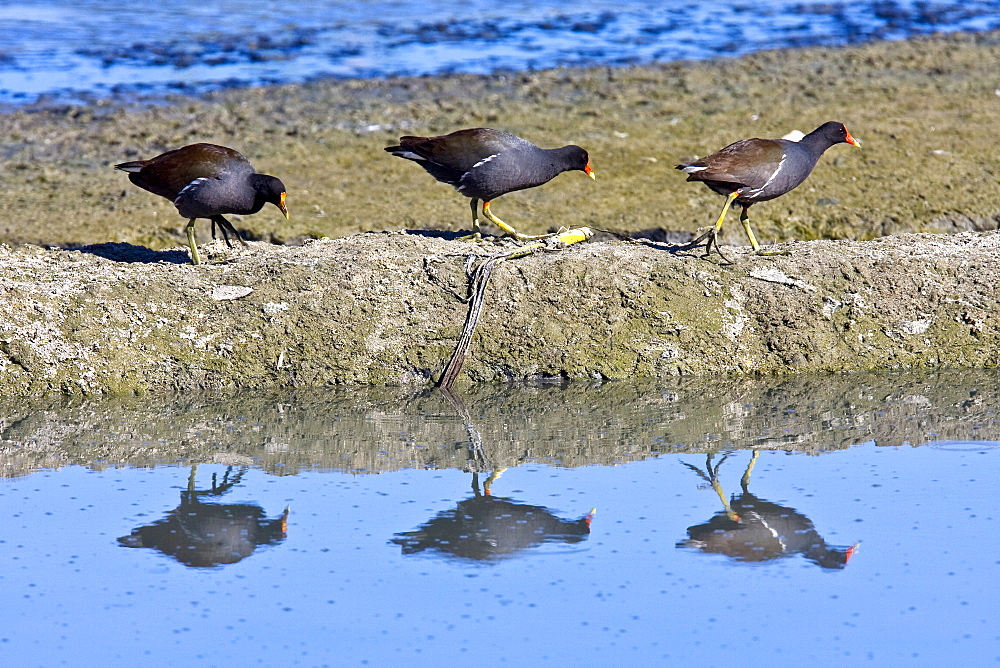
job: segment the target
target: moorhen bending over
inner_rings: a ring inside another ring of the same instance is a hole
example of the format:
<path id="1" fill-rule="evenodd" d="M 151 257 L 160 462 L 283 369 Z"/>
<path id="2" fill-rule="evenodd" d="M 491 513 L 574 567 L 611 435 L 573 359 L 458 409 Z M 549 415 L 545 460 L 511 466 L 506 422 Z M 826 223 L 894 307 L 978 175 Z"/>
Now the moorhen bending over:
<path id="1" fill-rule="evenodd" d="M 491 201 L 504 194 L 541 185 L 565 171 L 580 170 L 595 179 L 587 151 L 578 146 L 570 145 L 554 149 L 542 149 L 519 137 L 489 128 L 463 129 L 443 136 L 427 137 L 402 136 L 399 145 L 383 149 L 396 156 L 417 162 L 436 179 L 453 186 L 463 195 L 470 198 L 473 221 L 473 238 L 478 239 L 481 235 L 477 210 L 479 201 L 483 201 L 483 215 L 510 236 L 522 240 L 541 237 L 520 234 L 490 212 Z"/>
<path id="2" fill-rule="evenodd" d="M 200 264 L 193 224 L 197 218 L 209 218 L 213 224 L 213 238 L 216 223 L 220 227 L 230 248 L 229 233 L 233 233 L 243 245 L 247 245 L 238 232 L 222 214 L 246 215 L 258 213 L 268 201 L 278 207 L 287 219 L 289 215 L 285 205 L 286 189 L 280 180 L 275 177 L 256 173 L 249 161 L 240 153 L 227 147 L 204 143 L 197 143 L 167 152 L 150 159 L 116 164 L 115 168 L 129 173 L 130 181 L 141 188 L 171 200 L 181 215 L 189 219 L 186 231 L 193 264 Z"/>
<path id="3" fill-rule="evenodd" d="M 751 229 L 747 211 L 754 203 L 776 198 L 792 190 L 806 179 L 825 150 L 838 143 L 848 143 L 860 148 L 860 142 L 851 135 L 843 123 L 831 121 L 822 125 L 796 142 L 785 139 L 766 139 L 754 138 L 738 141 L 705 158 L 677 165 L 676 169 L 681 170 L 688 174 L 687 181 L 701 181 L 714 191 L 727 196 L 726 204 L 714 227 L 692 241 L 689 247 L 693 247 L 707 238 L 706 251 L 710 253 L 713 242 L 719 250 L 717 237 L 730 206 L 735 202 L 742 206 L 740 220 L 754 251 L 761 255 L 782 254 L 762 251 Z"/>

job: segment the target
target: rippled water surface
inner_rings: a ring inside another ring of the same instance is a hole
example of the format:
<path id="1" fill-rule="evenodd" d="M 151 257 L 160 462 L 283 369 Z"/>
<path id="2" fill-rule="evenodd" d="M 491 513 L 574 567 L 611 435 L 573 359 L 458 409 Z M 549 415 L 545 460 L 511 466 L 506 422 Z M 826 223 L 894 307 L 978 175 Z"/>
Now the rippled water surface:
<path id="1" fill-rule="evenodd" d="M 599 387 L 477 388 L 464 396 L 373 390 L 185 396 L 168 401 L 137 398 L 12 401 L 0 423 L 0 500 L 7 520 L 0 542 L 0 580 L 6 611 L 0 642 L 3 665 L 461 665 L 466 663 L 580 665 L 988 665 L 1000 660 L 996 481 L 1000 475 L 1000 378 L 994 371 L 753 380 L 688 380 L 652 385 L 618 383 Z"/>
<path id="2" fill-rule="evenodd" d="M 939 31 L 980 31 L 1000 27 L 1000 0 L 824 2 L 805 0 L 724 0 L 709 3 L 641 0 L 630 2 L 593 1 L 585 3 L 465 0 L 347 2 L 307 0 L 291 3 L 268 0 L 197 3 L 168 0 L 140 5 L 99 0 L 7 0 L 0 9 L 0 103 L 77 100 L 119 94 L 201 91 L 224 86 L 300 81 L 327 76 L 357 77 L 454 72 L 485 72 L 596 64 L 617 65 L 743 54 L 765 48 L 844 44 L 877 39 L 897 39 Z"/>

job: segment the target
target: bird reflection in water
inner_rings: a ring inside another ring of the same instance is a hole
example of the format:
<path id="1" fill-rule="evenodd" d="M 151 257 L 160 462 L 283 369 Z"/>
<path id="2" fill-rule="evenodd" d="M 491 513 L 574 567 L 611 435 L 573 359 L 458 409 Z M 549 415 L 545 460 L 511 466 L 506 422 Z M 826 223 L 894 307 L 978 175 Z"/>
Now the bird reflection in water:
<path id="1" fill-rule="evenodd" d="M 193 465 L 189 476 L 187 489 L 181 492 L 181 504 L 164 518 L 149 525 L 136 528 L 130 535 L 119 538 L 118 542 L 127 547 L 155 549 L 190 567 L 211 567 L 236 563 L 251 555 L 259 545 L 279 544 L 286 537 L 288 508 L 276 519 L 266 519 L 263 508 L 254 504 L 236 504 L 204 503 L 203 498 L 221 496 L 240 483 L 248 467 L 241 467 L 233 474 L 233 467 L 227 468 L 220 483 L 213 472 L 211 489 L 197 491 L 195 484 L 197 465 Z"/>
<path id="2" fill-rule="evenodd" d="M 459 502 L 454 509 L 445 510 L 415 530 L 396 534 L 391 542 L 400 546 L 404 555 L 431 552 L 443 556 L 478 562 L 498 562 L 515 556 L 525 550 L 547 543 L 575 544 L 587 539 L 595 509 L 577 520 L 562 520 L 545 507 L 520 503 L 511 498 L 492 496 L 492 485 L 506 469 L 493 467 L 484 453 L 481 436 L 460 398 L 452 393 L 442 392 L 462 416 L 470 439 L 468 468 L 472 473 L 472 497 Z M 492 471 L 480 490 L 479 475 L 487 470 Z"/>
<path id="3" fill-rule="evenodd" d="M 678 543 L 678 547 L 696 548 L 707 553 L 723 554 L 737 561 L 750 562 L 764 562 L 799 554 L 824 569 L 843 569 L 861 543 L 848 547 L 828 546 L 808 518 L 793 509 L 758 498 L 748 491 L 751 473 L 759 455 L 758 451 L 754 451 L 741 481 L 742 494 L 727 501 L 717 475 L 721 466 L 731 453 L 726 454 L 713 468 L 713 455 L 709 453 L 704 471 L 693 465 L 684 463 L 712 487 L 723 503 L 724 509 L 707 522 L 687 528 L 689 538 Z"/>

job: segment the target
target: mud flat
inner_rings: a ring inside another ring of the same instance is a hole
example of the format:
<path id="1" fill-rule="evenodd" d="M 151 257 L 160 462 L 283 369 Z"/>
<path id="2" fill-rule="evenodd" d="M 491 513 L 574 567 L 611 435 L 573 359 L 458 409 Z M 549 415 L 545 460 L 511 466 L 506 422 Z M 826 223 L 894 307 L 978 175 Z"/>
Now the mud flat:
<path id="1" fill-rule="evenodd" d="M 1000 207 L 1000 80 L 1000 33 L 985 33 L 866 45 L 858 48 L 773 51 L 733 60 L 618 69 L 558 70 L 523 74 L 325 82 L 236 91 L 139 110 L 107 106 L 24 111 L 0 116 L 0 294 L 0 394 L 127 392 L 160 389 L 376 384 L 431 384 L 447 361 L 465 319 L 467 244 L 421 231 L 467 227 L 467 205 L 454 191 L 380 149 L 401 133 L 434 133 L 477 124 L 507 128 L 545 145 L 573 142 L 589 147 L 599 180 L 567 173 L 544 187 L 504 197 L 494 209 L 525 233 L 578 225 L 670 238 L 712 221 L 722 199 L 671 169 L 678 159 L 707 153 L 741 136 L 776 136 L 832 119 L 845 121 L 865 148 L 834 147 L 802 188 L 753 210 L 761 240 L 840 238 L 789 243 L 790 257 L 759 258 L 734 249 L 735 265 L 727 266 L 653 242 L 630 244 L 599 238 L 562 251 L 504 263 L 495 274 L 462 382 L 557 378 L 595 378 L 926 367 L 993 367 L 998 363 L 997 235 Z M 288 184 L 292 221 L 279 223 L 276 210 L 234 221 L 250 238 L 282 243 L 325 237 L 300 246 L 257 243 L 249 250 L 230 251 L 220 244 L 204 247 L 210 262 L 193 268 L 178 249 L 184 223 L 168 202 L 132 187 L 111 164 L 193 141 L 214 141 L 243 149 L 261 171 L 278 175 Z M 723 241 L 741 243 L 741 232 L 733 220 Z"/>
<path id="2" fill-rule="evenodd" d="M 503 262 L 494 271 L 483 314 L 459 383 L 535 379 L 608 379 L 718 373 L 759 373 L 929 367 L 995 367 L 1000 359 L 999 234 L 960 233 L 952 235 L 906 234 L 866 242 L 822 241 L 786 243 L 790 256 L 764 258 L 733 248 L 734 265 L 723 265 L 663 244 L 591 240 L 562 250 Z M 248 250 L 228 251 L 221 242 L 204 247 L 210 262 L 195 268 L 181 251 L 152 251 L 129 245 L 102 245 L 76 251 L 48 250 L 28 245 L 0 249 L 0 394 L 125 392 L 166 389 L 373 384 L 428 385 L 438 377 L 454 347 L 467 313 L 465 260 L 471 244 L 422 234 L 369 233 L 293 247 L 256 243 Z"/>
<path id="3" fill-rule="evenodd" d="M 1000 32 L 877 43 L 842 49 L 814 48 L 763 52 L 737 59 L 618 68 L 567 69 L 492 75 L 349 80 L 238 90 L 147 108 L 126 108 L 109 104 L 0 114 L 0 242 L 62 245 L 122 242 L 162 249 L 183 243 L 183 222 L 169 202 L 133 187 L 110 165 L 200 140 L 238 147 L 263 172 L 278 175 L 289 187 L 290 222 L 272 210 L 233 222 L 254 239 L 283 243 L 375 230 L 467 228 L 467 209 L 462 198 L 415 167 L 381 151 L 401 134 L 434 134 L 482 124 L 508 130 L 547 146 L 577 143 L 590 150 L 598 181 L 567 173 L 544 187 L 499 199 L 495 212 L 526 232 L 541 232 L 566 222 L 631 232 L 653 229 L 686 233 L 713 220 L 721 199 L 672 169 L 676 163 L 748 136 L 780 136 L 793 129 L 807 131 L 830 119 L 843 121 L 864 144 L 863 151 L 840 145 L 829 152 L 805 185 L 781 199 L 753 208 L 761 241 L 832 238 L 863 240 L 901 232 L 947 232 L 995 229 L 1000 221 L 1000 95 L 995 63 L 1000 62 Z M 743 243 L 735 225 L 724 241 Z"/>

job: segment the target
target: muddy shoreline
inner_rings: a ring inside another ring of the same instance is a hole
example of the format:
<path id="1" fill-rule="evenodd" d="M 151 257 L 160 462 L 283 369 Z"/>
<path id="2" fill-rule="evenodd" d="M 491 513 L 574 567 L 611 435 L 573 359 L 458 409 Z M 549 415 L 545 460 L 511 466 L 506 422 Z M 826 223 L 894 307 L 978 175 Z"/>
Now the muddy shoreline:
<path id="1" fill-rule="evenodd" d="M 503 197 L 494 209 L 529 233 L 578 224 L 630 232 L 657 230 L 687 234 L 716 216 L 719 198 L 672 169 L 676 163 L 747 136 L 780 136 L 793 129 L 807 131 L 830 119 L 842 120 L 864 144 L 864 151 L 832 150 L 804 186 L 779 200 L 755 207 L 755 224 L 763 241 L 830 238 L 865 239 L 902 232 L 947 232 L 995 229 L 1000 221 L 1000 156 L 995 149 L 1000 129 L 1000 84 L 994 69 L 1000 58 L 1000 32 L 933 37 L 844 48 L 815 48 L 761 52 L 736 59 L 618 68 L 560 69 L 527 73 L 326 81 L 220 92 L 201 100 L 177 98 L 172 104 L 140 109 L 104 104 L 0 115 L 0 242 L 68 246 L 119 241 L 160 249 L 182 244 L 184 222 L 168 202 L 132 187 L 111 165 L 197 141 L 217 142 L 242 150 L 261 171 L 279 176 L 289 187 L 290 222 L 273 210 L 234 221 L 252 239 L 281 243 L 391 229 L 457 229 L 469 226 L 464 201 L 448 187 L 381 151 L 401 134 L 435 134 L 472 126 L 497 126 L 547 146 L 577 143 L 589 149 L 599 180 L 595 183 L 568 173 L 544 187 Z M 726 243 L 744 243 L 738 230 L 729 230 Z"/>
<path id="2" fill-rule="evenodd" d="M 790 255 L 764 258 L 734 247 L 734 265 L 724 265 L 666 244 L 594 240 L 501 263 L 493 274 L 479 326 L 458 384 L 562 379 L 592 380 L 689 375 L 947 367 L 994 367 L 1000 364 L 1000 271 L 996 264 L 1000 233 L 903 234 L 869 242 L 819 241 L 783 244 Z M 467 242 L 419 233 L 367 233 L 295 247 L 257 243 L 233 252 L 221 242 L 202 246 L 206 264 L 192 267 L 179 250 L 155 252 L 123 244 L 86 247 L 78 251 L 0 246 L 0 307 L 8 315 L 0 325 L 0 395 L 123 393 L 161 389 L 297 387 L 348 384 L 428 386 L 438 379 L 457 342 L 468 310 L 466 264 L 468 254 L 485 252 Z"/>
<path id="3" fill-rule="evenodd" d="M 415 167 L 380 150 L 401 133 L 433 133 L 476 124 L 503 127 L 545 144 L 578 143 L 590 150 L 598 181 L 567 173 L 546 186 L 498 199 L 496 212 L 527 233 L 580 224 L 664 239 L 683 237 L 715 217 L 721 199 L 672 169 L 676 160 L 706 153 L 746 134 L 774 136 L 836 118 L 864 142 L 863 151 L 835 146 L 799 190 L 753 209 L 761 241 L 793 239 L 788 257 L 760 258 L 735 248 L 731 267 L 656 242 L 626 244 L 605 236 L 561 251 L 507 262 L 492 282 L 486 311 L 462 377 L 464 383 L 553 379 L 606 379 L 723 373 L 779 373 L 925 367 L 993 367 L 1000 363 L 998 235 L 988 232 L 1000 223 L 1000 88 L 993 65 L 1000 60 L 1000 33 L 940 37 L 848 48 L 765 52 L 734 60 L 617 69 L 559 70 L 525 74 L 328 82 L 236 91 L 139 111 L 101 106 L 0 115 L 0 171 L 4 176 L 0 213 L 0 308 L 10 315 L 0 324 L 0 395 L 123 393 L 167 389 L 433 383 L 454 347 L 466 313 L 464 261 L 470 246 L 434 231 L 466 227 L 468 209 L 462 198 Z M 290 222 L 269 211 L 233 222 L 256 242 L 247 250 L 205 244 L 206 265 L 192 268 L 178 245 L 184 222 L 166 201 L 132 187 L 111 164 L 203 139 L 237 147 L 289 185 Z M 730 221 L 724 243 L 743 243 L 740 227 Z"/>

